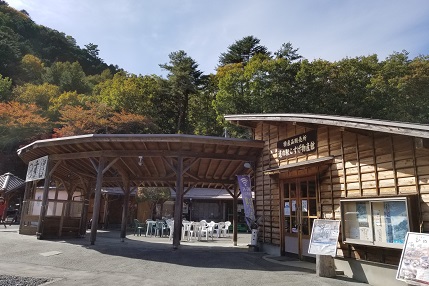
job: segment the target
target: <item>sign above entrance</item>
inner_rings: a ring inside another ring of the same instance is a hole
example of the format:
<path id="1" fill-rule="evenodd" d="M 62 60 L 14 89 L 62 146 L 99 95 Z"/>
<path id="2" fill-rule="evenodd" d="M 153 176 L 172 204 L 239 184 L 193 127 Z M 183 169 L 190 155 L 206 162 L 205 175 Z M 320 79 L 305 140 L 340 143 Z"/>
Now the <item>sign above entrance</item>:
<path id="1" fill-rule="evenodd" d="M 317 148 L 317 130 L 314 130 L 301 134 L 282 140 L 278 141 L 277 144 L 278 154 L 279 158 L 294 156 L 311 152 L 315 151 Z"/>
<path id="2" fill-rule="evenodd" d="M 48 156 L 46 156 L 30 161 L 28 165 L 27 173 L 26 178 L 26 182 L 38 180 L 43 179 L 45 178 L 46 174 L 48 160 Z"/>

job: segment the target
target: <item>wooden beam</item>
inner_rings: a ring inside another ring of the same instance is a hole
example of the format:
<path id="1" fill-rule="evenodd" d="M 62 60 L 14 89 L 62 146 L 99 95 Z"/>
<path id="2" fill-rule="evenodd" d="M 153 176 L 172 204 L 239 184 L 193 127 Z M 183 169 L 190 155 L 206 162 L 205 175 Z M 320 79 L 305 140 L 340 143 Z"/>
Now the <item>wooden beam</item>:
<path id="1" fill-rule="evenodd" d="M 110 169 L 110 167 L 111 167 L 120 159 L 117 157 L 115 158 L 104 168 L 102 173 L 104 174 L 104 173 Z"/>
<path id="2" fill-rule="evenodd" d="M 70 153 L 54 154 L 51 155 L 53 160 L 75 160 L 79 159 L 104 157 L 107 158 L 116 157 L 120 157 L 124 158 L 129 157 L 134 157 L 138 158 L 138 156 L 149 157 L 174 157 L 193 158 L 216 159 L 242 160 L 245 161 L 256 161 L 257 156 L 222 153 L 199 152 L 187 151 L 153 150 L 123 150 L 111 151 L 107 150 L 105 151 L 79 152 Z"/>

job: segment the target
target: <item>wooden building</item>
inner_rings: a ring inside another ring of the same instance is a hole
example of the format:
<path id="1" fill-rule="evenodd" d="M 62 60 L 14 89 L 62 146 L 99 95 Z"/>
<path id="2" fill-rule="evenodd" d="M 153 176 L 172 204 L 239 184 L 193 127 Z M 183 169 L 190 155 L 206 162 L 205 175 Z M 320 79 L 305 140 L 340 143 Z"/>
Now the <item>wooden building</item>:
<path id="1" fill-rule="evenodd" d="M 256 163 L 255 183 L 256 215 L 263 217 L 259 240 L 264 251 L 284 255 L 293 255 L 304 260 L 314 260 L 314 255 L 307 253 L 313 222 L 317 218 L 341 220 L 341 229 L 337 248 L 336 267 L 351 277 L 375 285 L 390 283 L 394 285 L 405 285 L 394 278 L 407 232 L 429 232 L 429 126 L 425 125 L 346 117 L 305 114 L 251 114 L 247 115 L 228 115 L 224 118 L 232 123 L 253 129 L 253 139 L 265 141 L 263 153 Z"/>

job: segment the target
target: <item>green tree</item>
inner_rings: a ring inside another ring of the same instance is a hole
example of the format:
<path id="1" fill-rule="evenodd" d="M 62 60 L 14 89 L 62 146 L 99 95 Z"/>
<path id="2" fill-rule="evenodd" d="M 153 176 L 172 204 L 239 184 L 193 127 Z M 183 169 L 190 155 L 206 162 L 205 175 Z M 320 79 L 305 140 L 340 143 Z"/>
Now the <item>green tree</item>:
<path id="1" fill-rule="evenodd" d="M 92 44 L 94 43 L 90 43 L 86 45 L 85 46 L 84 52 L 85 50 L 91 58 L 95 59 L 99 59 L 99 52 L 98 45 Z"/>
<path id="2" fill-rule="evenodd" d="M 252 36 L 247 36 L 239 40 L 238 40 L 233 44 L 229 46 L 227 52 L 221 54 L 219 58 L 219 65 L 222 66 L 229 64 L 241 63 L 245 63 L 249 61 L 254 55 L 259 54 L 268 55 L 270 54 L 265 46 L 260 45 L 260 40 Z"/>
<path id="3" fill-rule="evenodd" d="M 217 84 L 217 80 L 215 75 L 211 75 L 207 76 L 202 76 L 201 81 L 202 87 L 199 96 L 191 97 L 189 104 L 189 120 L 193 130 L 194 130 L 194 134 L 203 135 L 217 136 L 222 135 L 223 129 L 222 125 L 219 124 L 216 119 L 217 118 L 216 111 L 213 107 L 213 102 L 215 101 L 217 92 L 218 91 Z"/>
<path id="4" fill-rule="evenodd" d="M 103 81 L 95 87 L 93 93 L 99 101 L 105 103 L 109 106 L 118 111 L 121 110 L 132 113 L 148 116 L 154 115 L 154 109 L 153 98 L 158 96 L 159 90 L 158 79 L 154 76 L 142 76 L 128 75 L 124 73 L 116 73 L 112 79 Z"/>
<path id="5" fill-rule="evenodd" d="M 27 54 L 22 58 L 20 67 L 21 73 L 19 77 L 21 81 L 28 83 L 39 84 L 43 83 L 42 82 L 42 77 L 44 70 L 44 65 L 42 61 L 37 57 L 33 55 L 29 54 Z"/>
<path id="6" fill-rule="evenodd" d="M 90 87 L 85 74 L 80 64 L 77 62 L 69 63 L 71 62 L 56 62 L 46 69 L 46 71 L 43 76 L 44 81 L 55 85 L 59 86 L 61 91 L 75 91 L 82 94 L 90 93 Z"/>
<path id="7" fill-rule="evenodd" d="M 327 114 L 334 114 L 329 111 L 337 107 L 335 102 L 331 102 L 335 97 L 331 96 L 332 92 L 333 71 L 333 64 L 327 60 L 318 59 L 311 62 L 307 60 L 303 60 L 301 63 L 295 79 L 295 84 L 294 88 L 296 93 L 296 98 L 300 101 L 294 102 L 296 112 Z M 338 100 L 339 104 L 343 103 Z M 330 104 L 335 104 L 334 107 Z"/>
<path id="8" fill-rule="evenodd" d="M 288 43 L 284 43 L 279 50 L 274 53 L 275 57 L 281 59 L 285 59 L 291 62 L 293 62 L 302 58 L 302 56 L 298 54 L 298 50 L 300 49 L 294 49 L 291 43 L 289 41 Z"/>
<path id="9" fill-rule="evenodd" d="M 91 75 L 87 76 L 87 80 L 92 90 L 93 90 L 95 86 L 105 81 L 110 80 L 113 78 L 113 75 L 109 69 L 105 69 L 99 74 Z"/>
<path id="10" fill-rule="evenodd" d="M 60 117 L 60 110 L 66 106 L 85 106 L 88 101 L 90 101 L 88 96 L 83 94 L 79 94 L 75 91 L 72 92 L 64 92 L 59 95 L 60 96 L 51 97 L 49 100 L 49 105 L 48 110 L 50 117 L 50 119 L 54 121 L 58 121 Z"/>
<path id="11" fill-rule="evenodd" d="M 30 84 L 28 83 L 21 86 L 16 86 L 13 90 L 13 96 L 15 100 L 22 103 L 33 104 L 37 105 L 43 112 L 44 116 L 49 117 L 54 120 L 49 113 L 49 109 L 51 102 L 61 94 L 61 92 L 58 86 L 46 83 L 40 85 Z"/>
<path id="12" fill-rule="evenodd" d="M 408 52 L 404 51 L 400 53 L 396 52 L 388 56 L 385 60 L 381 62 L 376 74 L 371 79 L 370 87 L 376 99 L 379 109 L 375 118 L 394 120 L 413 121 L 414 115 L 409 116 L 403 107 L 405 98 L 400 95 L 402 79 L 409 74 L 408 67 L 410 63 L 408 56 Z"/>
<path id="13" fill-rule="evenodd" d="M 21 54 L 19 40 L 19 35 L 14 32 L 13 30 L 8 27 L 4 26 L 0 26 L 0 74 L 12 78 L 15 76 L 16 71 Z"/>
<path id="14" fill-rule="evenodd" d="M 3 77 L 0 73 L 0 102 L 5 102 L 10 100 L 12 93 L 12 81 L 10 78 L 6 77 Z"/>
<path id="15" fill-rule="evenodd" d="M 155 218 L 156 215 L 160 219 L 161 217 L 163 204 L 171 197 L 171 193 L 170 188 L 166 187 L 138 187 L 136 197 L 137 202 L 148 202 L 150 207 L 151 220 Z M 155 209 L 156 205 L 161 205 L 161 210 L 159 214 L 155 214 Z"/>
<path id="16" fill-rule="evenodd" d="M 200 79 L 202 72 L 198 70 L 198 64 L 182 50 L 176 52 L 170 53 L 169 57 L 170 59 L 169 64 L 161 64 L 160 67 L 168 72 L 167 78 L 168 88 L 167 92 L 169 97 L 167 110 L 164 111 L 170 116 L 176 117 L 176 122 L 175 133 L 193 134 L 189 120 L 189 103 L 192 97 L 199 96 L 199 91 Z"/>

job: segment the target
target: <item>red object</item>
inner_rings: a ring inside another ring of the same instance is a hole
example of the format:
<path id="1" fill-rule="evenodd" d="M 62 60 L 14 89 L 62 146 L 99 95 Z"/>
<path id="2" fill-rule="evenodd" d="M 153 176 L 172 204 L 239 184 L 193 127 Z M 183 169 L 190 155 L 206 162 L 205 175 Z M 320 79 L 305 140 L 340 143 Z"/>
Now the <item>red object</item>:
<path id="1" fill-rule="evenodd" d="M 6 205 L 4 201 L 3 202 L 2 204 L 0 200 L 0 219 L 3 219 L 6 207 Z"/>

